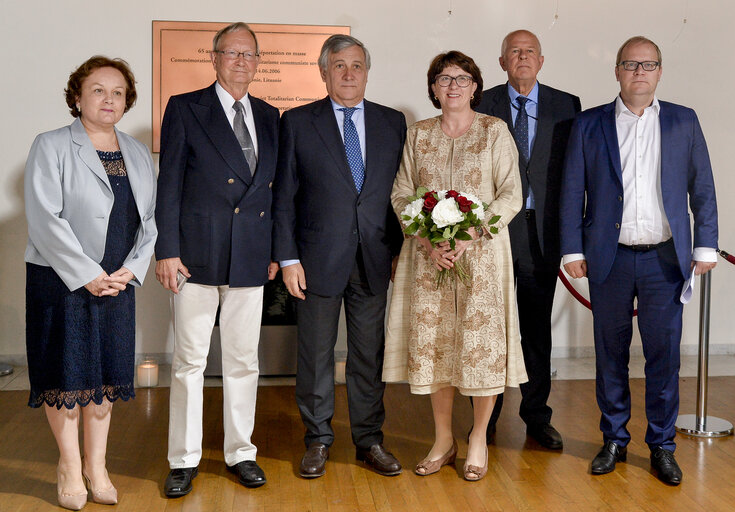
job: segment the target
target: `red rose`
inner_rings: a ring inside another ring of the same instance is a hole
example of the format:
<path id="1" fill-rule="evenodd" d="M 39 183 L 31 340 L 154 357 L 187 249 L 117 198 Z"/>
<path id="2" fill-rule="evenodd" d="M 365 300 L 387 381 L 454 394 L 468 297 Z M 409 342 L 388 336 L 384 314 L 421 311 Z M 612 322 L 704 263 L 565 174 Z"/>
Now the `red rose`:
<path id="1" fill-rule="evenodd" d="M 457 202 L 459 207 L 459 210 L 464 213 L 468 213 L 471 209 L 472 204 L 474 203 L 472 201 L 463 196 L 458 196 L 456 199 Z"/>
<path id="2" fill-rule="evenodd" d="M 423 209 L 426 213 L 430 213 L 434 208 L 437 205 L 438 201 L 433 195 L 428 195 L 427 193 L 428 197 L 424 195 L 424 202 Z"/>
<path id="3" fill-rule="evenodd" d="M 457 191 L 453 190 L 449 190 L 448 192 L 447 190 L 445 197 L 448 198 L 454 198 L 456 199 L 459 195 L 459 193 Z"/>

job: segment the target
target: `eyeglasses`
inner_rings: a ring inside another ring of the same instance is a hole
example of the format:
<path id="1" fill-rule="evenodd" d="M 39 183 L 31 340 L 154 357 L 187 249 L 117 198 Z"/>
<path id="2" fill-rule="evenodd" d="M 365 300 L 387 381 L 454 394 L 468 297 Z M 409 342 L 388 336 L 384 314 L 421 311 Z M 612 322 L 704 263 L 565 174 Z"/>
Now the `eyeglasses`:
<path id="1" fill-rule="evenodd" d="M 636 71 L 640 65 L 644 71 L 654 71 L 659 67 L 660 63 L 656 61 L 646 61 L 642 62 L 629 60 L 627 60 L 617 64 L 627 71 Z"/>
<path id="2" fill-rule="evenodd" d="M 241 56 L 247 61 L 254 61 L 261 55 L 257 52 L 251 51 L 238 52 L 234 50 L 213 50 L 214 53 L 218 53 L 222 54 L 225 59 L 230 60 L 236 60 Z"/>
<path id="3" fill-rule="evenodd" d="M 435 83 L 442 87 L 448 87 L 451 85 L 452 81 L 456 81 L 457 86 L 464 88 L 468 87 L 473 81 L 472 76 L 462 75 L 454 77 L 447 75 L 440 75 L 435 78 Z"/>

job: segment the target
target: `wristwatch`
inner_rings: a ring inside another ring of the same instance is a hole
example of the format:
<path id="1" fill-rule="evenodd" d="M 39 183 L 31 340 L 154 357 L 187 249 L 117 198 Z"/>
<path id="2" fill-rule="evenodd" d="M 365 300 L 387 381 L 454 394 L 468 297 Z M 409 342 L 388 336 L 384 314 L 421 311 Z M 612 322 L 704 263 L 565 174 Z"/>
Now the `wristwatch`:
<path id="1" fill-rule="evenodd" d="M 479 238 L 483 236 L 484 232 L 482 226 L 476 226 L 475 229 Z"/>

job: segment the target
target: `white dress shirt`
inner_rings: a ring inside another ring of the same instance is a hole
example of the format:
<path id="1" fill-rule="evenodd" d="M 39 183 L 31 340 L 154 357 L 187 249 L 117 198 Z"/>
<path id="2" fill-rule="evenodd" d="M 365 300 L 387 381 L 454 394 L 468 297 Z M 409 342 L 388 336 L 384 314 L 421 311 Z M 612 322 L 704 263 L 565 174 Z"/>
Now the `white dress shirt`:
<path id="1" fill-rule="evenodd" d="M 252 109 L 249 99 L 249 93 L 246 93 L 244 97 L 239 100 L 244 106 L 244 120 L 252 140 L 255 152 L 256 158 L 258 157 L 258 145 L 257 136 Z M 236 100 L 216 81 L 215 89 L 223 109 L 231 127 L 233 127 L 234 118 L 237 113 L 233 107 Z"/>

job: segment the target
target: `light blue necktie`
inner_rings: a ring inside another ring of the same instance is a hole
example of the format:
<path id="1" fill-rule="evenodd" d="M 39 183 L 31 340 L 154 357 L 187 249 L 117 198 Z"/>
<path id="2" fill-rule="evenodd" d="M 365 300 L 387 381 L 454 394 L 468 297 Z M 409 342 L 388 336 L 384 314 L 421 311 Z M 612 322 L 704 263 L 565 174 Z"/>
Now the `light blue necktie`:
<path id="1" fill-rule="evenodd" d="M 364 182 L 365 174 L 364 166 L 358 133 L 354 123 L 351 118 L 356 109 L 355 107 L 338 109 L 344 113 L 344 122 L 343 126 L 344 140 L 346 155 L 353 179 L 358 193 L 361 191 Z"/>

